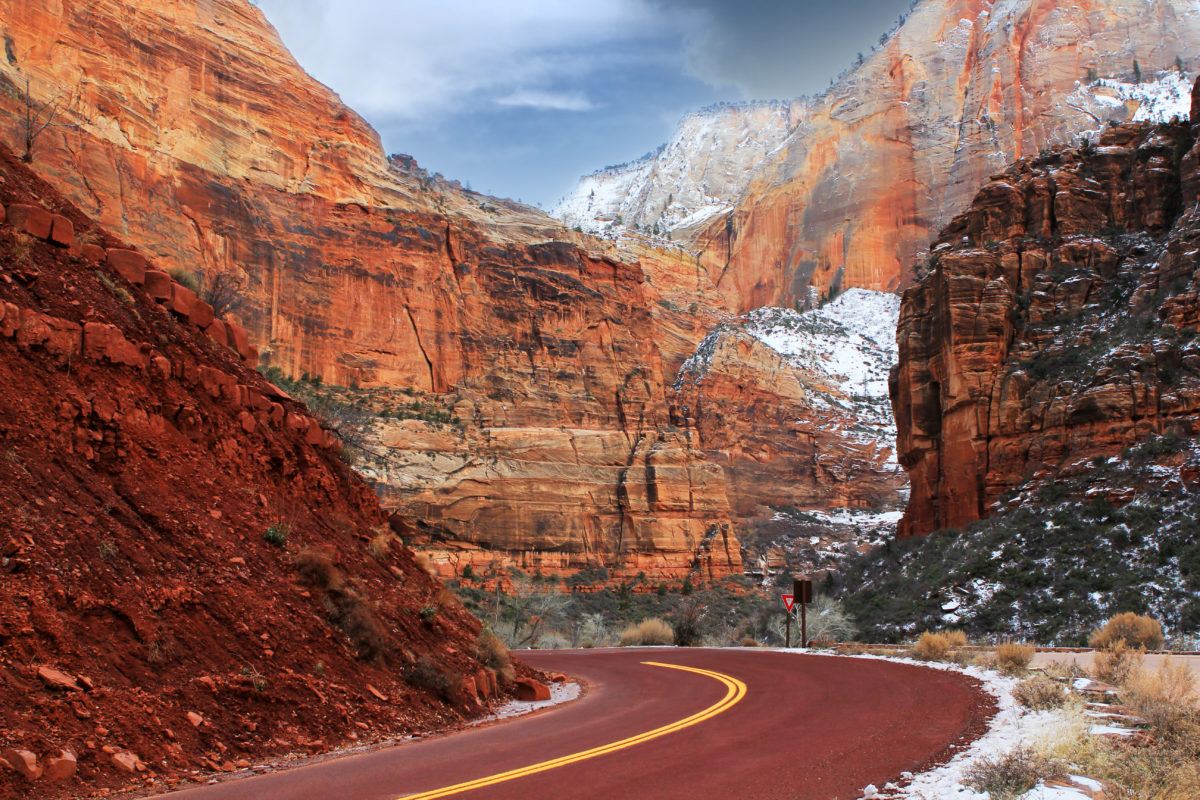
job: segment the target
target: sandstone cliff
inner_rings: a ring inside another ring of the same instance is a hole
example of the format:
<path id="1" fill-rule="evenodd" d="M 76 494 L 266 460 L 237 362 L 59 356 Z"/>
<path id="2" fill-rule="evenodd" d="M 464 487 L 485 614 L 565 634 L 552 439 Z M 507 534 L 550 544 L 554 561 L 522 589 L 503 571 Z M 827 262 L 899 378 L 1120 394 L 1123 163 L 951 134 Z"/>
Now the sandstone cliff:
<path id="1" fill-rule="evenodd" d="M 834 565 L 840 555 L 873 537 L 867 519 L 896 518 L 904 504 L 907 481 L 895 458 L 895 428 L 888 400 L 887 375 L 897 359 L 894 334 L 899 302 L 895 295 L 854 288 L 820 309 L 803 312 L 766 307 L 715 329 L 682 368 L 677 386 L 675 414 L 687 427 L 696 429 L 710 458 L 725 468 L 736 515 L 743 521 L 742 541 L 755 569 L 765 573 L 785 566 L 801 572 Z"/>
<path id="2" fill-rule="evenodd" d="M 997 511 L 1026 481 L 1053 482 L 1063 469 L 1077 471 L 1094 459 L 1097 465 L 1154 435 L 1195 436 L 1200 410 L 1200 383 L 1194 335 L 1200 316 L 1196 286 L 1200 152 L 1195 146 L 1197 130 L 1183 122 L 1160 126 L 1145 124 L 1110 128 L 1082 149 L 1048 152 L 1026 159 L 994 177 L 941 235 L 916 285 L 904 293 L 898 334 L 900 365 L 893 377 L 892 395 L 898 424 L 900 459 L 912 480 L 912 496 L 900 533 L 910 535 L 961 526 Z M 1135 488 L 1104 496 L 1115 502 L 1130 502 Z"/>
<path id="3" fill-rule="evenodd" d="M 106 789 L 171 785 L 219 770 L 227 773 L 289 753 L 314 753 L 357 741 L 444 726 L 476 712 L 493 691 L 493 673 L 474 655 L 480 624 L 417 565 L 412 554 L 388 533 L 387 517 L 370 488 L 341 461 L 339 443 L 302 407 L 251 369 L 256 355 L 236 321 L 215 319 L 212 307 L 90 220 L 0 147 L 0 510 L 6 526 L 0 545 L 0 797 L 80 796 Z"/>
<path id="4" fill-rule="evenodd" d="M 100 0 L 94 3 L 0 0 L 8 57 L 0 60 L 0 78 L 7 83 L 0 133 L 16 145 L 26 88 L 37 106 L 61 98 L 71 127 L 50 128 L 36 143 L 33 166 L 86 212 L 166 266 L 243 281 L 249 303 L 238 315 L 266 365 L 333 384 L 422 393 L 458 415 L 465 429 L 426 451 L 426 440 L 439 434 L 433 427 L 382 425 L 380 433 L 398 453 L 445 451 L 441 474 L 392 468 L 378 473 L 387 502 L 448 541 L 437 562 L 451 571 L 457 550 L 496 549 L 479 557 L 574 569 L 600 565 L 637 571 L 649 567 L 676 580 L 700 568 L 717 576 L 738 570 L 740 561 L 721 470 L 705 460 L 689 432 L 670 428 L 667 396 L 675 371 L 720 312 L 720 299 L 692 259 L 630 245 L 620 248 L 578 236 L 535 210 L 431 181 L 400 159 L 389 163 L 372 128 L 298 67 L 257 9 L 244 0 Z"/>
<path id="5" fill-rule="evenodd" d="M 702 253 L 703 262 L 731 306 L 742 312 L 762 306 L 805 304 L 850 286 L 895 291 L 910 282 L 912 266 L 924 256 L 930 238 L 966 206 L 990 173 L 1046 147 L 1072 143 L 1081 132 L 1100 129 L 1109 121 L 1169 120 L 1173 114 L 1187 115 L 1187 84 L 1177 67 L 1195 71 L 1194 55 L 1200 45 L 1200 12 L 1190 0 L 1091 0 L 1071 4 L 1031 0 L 923 0 L 880 46 L 818 97 L 797 100 L 790 113 L 796 124 L 783 142 L 755 164 L 736 163 L 737 180 L 707 181 L 708 209 L 733 208 L 690 232 L 681 228 L 673 236 Z M 684 123 L 672 143 L 684 162 L 643 177 L 634 200 L 620 210 L 624 221 L 673 227 L 680 219 L 661 212 L 678 175 L 696 173 L 707 164 L 708 152 L 685 139 L 722 141 L 722 131 L 689 132 Z M 731 133 L 743 123 L 729 118 Z"/>

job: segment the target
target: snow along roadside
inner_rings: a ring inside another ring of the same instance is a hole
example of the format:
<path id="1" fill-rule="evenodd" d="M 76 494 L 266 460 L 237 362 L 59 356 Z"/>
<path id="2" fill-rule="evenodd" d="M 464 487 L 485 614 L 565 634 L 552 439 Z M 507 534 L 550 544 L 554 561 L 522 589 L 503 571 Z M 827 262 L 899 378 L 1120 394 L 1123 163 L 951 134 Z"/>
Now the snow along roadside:
<path id="1" fill-rule="evenodd" d="M 577 682 L 549 683 L 549 688 L 551 696 L 549 700 L 541 701 L 521 701 L 515 700 L 505 703 L 491 713 L 472 722 L 473 726 L 504 719 L 522 716 L 546 708 L 573 701 L 579 698 L 582 692 L 582 686 Z"/>
<path id="2" fill-rule="evenodd" d="M 1020 706 L 1011 693 L 1020 680 L 1002 675 L 997 671 L 940 662 L 929 662 L 908 658 L 865 654 L 861 655 L 845 655 L 829 651 L 771 648 L 776 651 L 817 656 L 881 660 L 964 674 L 979 680 L 984 690 L 995 698 L 998 710 L 985 733 L 943 765 L 916 775 L 902 774 L 906 784 L 901 787 L 891 784 L 882 787 L 868 786 L 863 789 L 862 800 L 988 800 L 989 796 L 965 786 L 963 782 L 968 770 L 980 760 L 998 758 L 1023 745 L 1030 745 L 1069 734 L 1076 722 L 1068 713 L 1061 710 L 1033 711 Z M 1039 795 L 1036 789 L 1028 796 L 1030 800 L 1055 797 L 1067 800 L 1071 795 Z"/>

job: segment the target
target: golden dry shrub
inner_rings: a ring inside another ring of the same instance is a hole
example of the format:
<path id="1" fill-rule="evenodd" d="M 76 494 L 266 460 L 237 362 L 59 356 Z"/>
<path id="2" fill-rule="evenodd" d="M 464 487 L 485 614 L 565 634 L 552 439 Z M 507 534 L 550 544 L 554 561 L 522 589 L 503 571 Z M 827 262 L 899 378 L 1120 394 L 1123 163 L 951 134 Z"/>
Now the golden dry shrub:
<path id="1" fill-rule="evenodd" d="M 926 631 L 921 634 L 913 648 L 913 654 L 921 660 L 934 661 L 944 660 L 950 651 L 950 644 L 945 634 Z"/>
<path id="2" fill-rule="evenodd" d="M 1013 690 L 1013 696 L 1021 705 L 1034 710 L 1042 710 L 1060 708 L 1066 703 L 1068 695 L 1063 686 L 1057 682 L 1043 675 L 1036 675 L 1019 683 Z"/>
<path id="3" fill-rule="evenodd" d="M 996 647 L 996 657 L 997 667 L 1006 674 L 1018 674 L 1026 670 L 1031 662 L 1035 652 L 1034 646 L 1026 643 L 1014 642 L 1004 642 Z"/>
<path id="4" fill-rule="evenodd" d="M 966 634 L 961 630 L 955 629 L 951 629 L 940 632 L 946 639 L 950 647 L 955 648 L 967 647 L 970 643 Z"/>
<path id="5" fill-rule="evenodd" d="M 1122 685 L 1136 672 L 1140 670 L 1143 658 L 1143 650 L 1130 647 L 1123 639 L 1118 639 L 1115 644 L 1105 649 L 1098 650 L 1093 657 L 1092 673 L 1095 678 L 1117 685 Z"/>
<path id="6" fill-rule="evenodd" d="M 1154 729 L 1170 734 L 1192 729 L 1200 713 L 1195 676 L 1189 666 L 1181 661 L 1167 658 L 1156 671 L 1138 670 L 1131 673 L 1124 682 L 1122 700 L 1139 716 L 1147 720 Z"/>
<path id="7" fill-rule="evenodd" d="M 481 664 L 496 671 L 502 684 L 510 684 L 515 678 L 515 673 L 508 649 L 502 640 L 491 631 L 486 629 L 480 633 L 476 643 L 476 658 Z"/>
<path id="8" fill-rule="evenodd" d="M 1122 641 L 1132 648 L 1142 648 L 1150 650 L 1160 649 L 1165 641 L 1161 624 L 1151 617 L 1130 612 L 1123 612 L 1112 617 L 1099 629 L 1094 632 L 1090 638 L 1090 644 L 1093 648 L 1105 650 L 1115 647 L 1117 643 Z"/>
<path id="9" fill-rule="evenodd" d="M 620 643 L 621 647 L 634 646 L 674 645 L 674 633 L 672 627 L 660 618 L 647 618 L 636 624 L 627 627 L 620 633 Z"/>
<path id="10" fill-rule="evenodd" d="M 414 557 L 416 564 L 425 572 L 432 577 L 436 577 L 437 575 L 435 567 L 429 557 L 422 553 L 415 553 Z"/>

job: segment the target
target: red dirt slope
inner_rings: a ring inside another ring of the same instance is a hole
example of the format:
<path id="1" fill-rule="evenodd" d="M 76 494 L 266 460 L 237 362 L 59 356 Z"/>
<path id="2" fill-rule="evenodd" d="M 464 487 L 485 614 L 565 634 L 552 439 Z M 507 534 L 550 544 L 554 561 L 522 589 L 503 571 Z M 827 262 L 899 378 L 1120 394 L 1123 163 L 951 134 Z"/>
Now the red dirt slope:
<path id="1" fill-rule="evenodd" d="M 458 721 L 495 690 L 495 680 L 474 657 L 478 623 L 419 568 L 402 544 L 369 544 L 387 526 L 373 492 L 340 461 L 338 442 L 250 367 L 256 355 L 233 328 L 211 320 L 211 309 L 153 270 L 141 286 L 139 257 L 110 253 L 121 243 L 99 230 L 5 151 L 0 158 L 0 328 L 0 696 L 0 755 L 37 779 L 0 767 L 0 797 L 77 795 L 161 779 L 169 781 L 287 753 L 320 751 L 343 743 L 426 729 Z M 286 531 L 286 542 L 273 544 L 263 537 L 270 527 Z M 296 558 L 308 548 L 304 577 Z"/>

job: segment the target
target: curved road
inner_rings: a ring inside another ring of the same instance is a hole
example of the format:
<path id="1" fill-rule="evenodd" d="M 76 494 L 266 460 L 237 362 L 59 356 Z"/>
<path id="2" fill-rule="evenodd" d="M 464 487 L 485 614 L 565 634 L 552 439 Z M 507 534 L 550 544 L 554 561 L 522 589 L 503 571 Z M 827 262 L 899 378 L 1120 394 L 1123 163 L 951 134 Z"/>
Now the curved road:
<path id="1" fill-rule="evenodd" d="M 904 772 L 926 769 L 984 730 L 995 706 L 971 679 L 959 674 L 879 661 L 744 650 L 654 648 L 523 653 L 520 658 L 536 668 L 579 676 L 590 687 L 582 699 L 542 713 L 386 749 L 328 760 L 280 772 L 181 791 L 170 796 L 182 800 L 350 800 L 431 800 L 453 797 L 468 800 L 732 800 L 855 800 L 869 782 L 880 786 Z"/>

